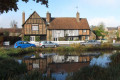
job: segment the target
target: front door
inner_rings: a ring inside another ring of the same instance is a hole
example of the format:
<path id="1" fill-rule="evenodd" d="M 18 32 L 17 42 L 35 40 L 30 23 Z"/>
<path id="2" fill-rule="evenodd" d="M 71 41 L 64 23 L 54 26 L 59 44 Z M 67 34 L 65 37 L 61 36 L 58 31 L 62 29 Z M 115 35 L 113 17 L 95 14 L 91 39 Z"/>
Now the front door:
<path id="1" fill-rule="evenodd" d="M 35 36 L 30 36 L 30 41 L 35 41 Z"/>

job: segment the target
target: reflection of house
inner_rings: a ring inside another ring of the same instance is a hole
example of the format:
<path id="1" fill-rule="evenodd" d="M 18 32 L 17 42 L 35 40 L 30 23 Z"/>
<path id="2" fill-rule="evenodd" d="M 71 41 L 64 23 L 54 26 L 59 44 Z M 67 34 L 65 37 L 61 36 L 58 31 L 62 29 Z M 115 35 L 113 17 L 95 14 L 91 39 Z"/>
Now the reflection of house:
<path id="1" fill-rule="evenodd" d="M 108 32 L 108 35 L 104 38 L 109 39 L 114 39 L 118 37 L 120 37 L 119 33 L 120 35 L 120 27 L 106 27 L 105 30 L 106 31 Z"/>
<path id="2" fill-rule="evenodd" d="M 52 57 L 54 63 L 58 63 L 71 62 L 88 62 L 94 57 L 96 56 L 94 55 L 88 55 L 74 56 L 69 55 L 71 56 L 64 56 L 56 55 Z"/>
<path id="3" fill-rule="evenodd" d="M 58 63 L 71 62 L 78 62 L 79 58 L 79 56 L 64 56 L 56 55 L 54 56 L 53 57 L 53 62 Z"/>
<path id="4" fill-rule="evenodd" d="M 23 26 L 22 24 L 23 30 L 22 28 L 23 32 L 23 37 L 28 36 L 30 37 L 30 41 L 36 41 L 36 37 L 39 37 L 40 40 L 51 40 L 56 41 L 61 39 L 62 37 L 62 40 L 66 40 L 64 39 L 71 40 L 83 40 L 88 39 L 89 41 L 90 34 L 90 30 L 89 25 L 86 18 L 79 18 L 79 14 L 77 11 L 76 18 L 72 18 L 68 17 L 69 18 L 63 17 L 64 18 L 60 17 L 59 18 L 51 17 L 51 14 L 48 12 L 47 11 L 46 18 L 40 17 L 37 12 L 33 12 L 27 20 L 25 22 L 25 13 L 23 13 Z"/>

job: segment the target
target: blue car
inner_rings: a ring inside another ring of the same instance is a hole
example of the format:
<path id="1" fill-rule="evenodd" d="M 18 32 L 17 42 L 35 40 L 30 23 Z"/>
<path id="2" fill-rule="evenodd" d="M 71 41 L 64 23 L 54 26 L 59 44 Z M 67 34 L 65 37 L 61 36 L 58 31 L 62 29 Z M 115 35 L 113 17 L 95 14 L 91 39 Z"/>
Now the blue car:
<path id="1" fill-rule="evenodd" d="M 32 47 L 36 47 L 36 45 L 34 44 L 32 44 L 26 41 L 18 41 L 14 44 L 14 48 L 25 48 Z"/>

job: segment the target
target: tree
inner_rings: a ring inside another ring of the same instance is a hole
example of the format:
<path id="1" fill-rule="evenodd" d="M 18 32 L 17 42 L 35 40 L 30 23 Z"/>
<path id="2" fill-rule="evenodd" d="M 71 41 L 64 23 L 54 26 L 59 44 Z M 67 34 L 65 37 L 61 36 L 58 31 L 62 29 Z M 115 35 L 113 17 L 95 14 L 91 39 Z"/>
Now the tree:
<path id="1" fill-rule="evenodd" d="M 94 26 L 90 27 L 93 29 L 91 29 L 96 36 L 96 39 L 100 39 L 98 38 L 100 37 L 104 38 L 105 36 L 106 34 L 107 36 L 107 32 L 105 31 L 105 27 L 104 23 L 100 23 L 98 26 Z"/>
<path id="2" fill-rule="evenodd" d="M 12 20 L 10 24 L 11 28 L 12 28 L 16 29 L 17 27 L 17 23 L 14 19 L 13 22 Z"/>
<path id="3" fill-rule="evenodd" d="M 0 14 L 6 12 L 6 13 L 11 10 L 12 12 L 12 10 L 17 11 L 18 9 L 17 2 L 19 2 L 19 0 L 0 0 Z M 36 3 L 40 3 L 41 1 L 41 4 L 47 5 L 45 6 L 48 7 L 48 0 L 32 0 L 36 2 Z M 27 3 L 28 2 L 30 1 L 28 0 L 22 0 L 22 1 Z"/>

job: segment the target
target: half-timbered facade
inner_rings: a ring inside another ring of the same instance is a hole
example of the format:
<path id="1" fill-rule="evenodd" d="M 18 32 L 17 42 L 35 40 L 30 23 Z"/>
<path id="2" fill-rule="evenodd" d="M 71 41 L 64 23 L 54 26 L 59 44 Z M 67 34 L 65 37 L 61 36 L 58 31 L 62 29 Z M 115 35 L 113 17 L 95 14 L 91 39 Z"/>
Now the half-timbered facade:
<path id="1" fill-rule="evenodd" d="M 36 12 L 32 12 L 34 13 L 32 14 L 31 15 L 25 22 L 24 18 L 25 20 L 25 13 L 23 13 L 23 26 L 22 24 L 23 28 L 23 31 L 24 37 L 27 36 L 31 37 L 30 38 L 30 41 L 36 41 L 37 36 L 39 38 L 41 39 L 39 40 L 46 40 L 46 23 L 43 17 L 42 19 Z"/>
<path id="2" fill-rule="evenodd" d="M 64 18 L 58 17 L 60 18 L 54 18 L 50 16 L 52 15 L 48 12 L 47 11 L 46 18 L 43 18 L 38 15 L 37 12 L 33 12 L 33 13 L 25 22 L 25 13 L 23 13 L 23 34 L 24 38 L 26 36 L 30 36 L 30 41 L 36 41 L 36 37 L 39 37 L 40 40 L 48 40 L 57 41 L 61 38 L 66 38 L 68 40 L 87 40 L 85 39 L 89 40 L 90 34 L 90 29 L 86 18 L 79 18 L 79 14 L 77 11 L 76 18 L 71 18 L 67 17 L 69 18 L 62 17 Z"/>

